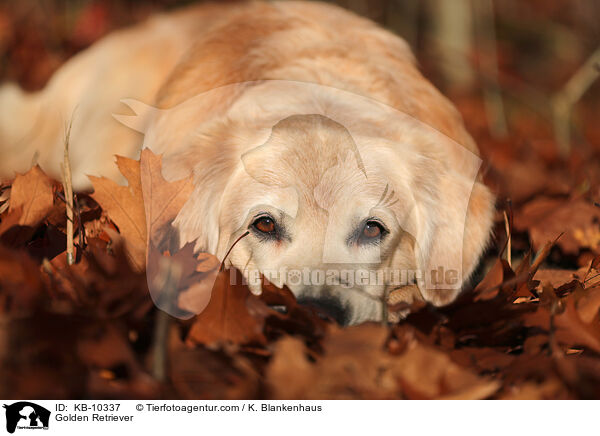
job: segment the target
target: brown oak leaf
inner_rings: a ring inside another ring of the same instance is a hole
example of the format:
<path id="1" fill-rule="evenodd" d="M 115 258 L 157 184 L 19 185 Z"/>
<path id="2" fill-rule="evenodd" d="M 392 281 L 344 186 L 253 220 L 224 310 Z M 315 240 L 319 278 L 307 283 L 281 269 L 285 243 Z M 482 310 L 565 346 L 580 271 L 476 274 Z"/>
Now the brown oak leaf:
<path id="1" fill-rule="evenodd" d="M 253 343 L 265 344 L 263 329 L 265 319 L 270 309 L 256 296 L 251 294 L 247 286 L 243 284 L 242 275 L 238 270 L 225 270 L 218 273 L 212 292 L 210 301 L 205 310 L 196 317 L 187 338 L 187 342 L 191 344 L 201 344 L 212 346 L 224 343 L 244 344 Z"/>
<path id="2" fill-rule="evenodd" d="M 146 220 L 146 229 L 150 241 L 157 247 L 164 246 L 164 238 L 169 235 L 170 225 L 188 199 L 193 189 L 192 178 L 188 177 L 172 182 L 165 180 L 162 173 L 162 157 L 145 148 L 141 154 L 140 162 L 141 180 Z"/>
<path id="3" fill-rule="evenodd" d="M 97 201 L 110 218 L 117 226 L 121 235 L 124 239 L 127 253 L 132 265 L 138 270 L 143 270 L 145 266 L 146 254 L 146 219 L 144 208 L 139 162 L 125 157 L 117 156 L 117 164 L 120 172 L 128 180 L 128 186 L 120 186 L 115 182 L 104 177 L 89 176 L 94 188 L 93 199 Z"/>
<path id="4" fill-rule="evenodd" d="M 12 185 L 10 201 L 9 214 L 21 208 L 21 213 L 18 222 L 19 225 L 26 226 L 34 226 L 40 223 L 47 215 L 53 207 L 53 182 L 37 165 L 22 175 L 17 175 Z"/>

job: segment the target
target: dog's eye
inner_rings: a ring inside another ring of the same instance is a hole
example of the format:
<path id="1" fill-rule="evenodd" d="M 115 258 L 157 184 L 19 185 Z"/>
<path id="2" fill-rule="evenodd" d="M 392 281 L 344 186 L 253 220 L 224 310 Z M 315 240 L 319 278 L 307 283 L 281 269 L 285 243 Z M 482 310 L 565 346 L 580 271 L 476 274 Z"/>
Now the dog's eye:
<path id="1" fill-rule="evenodd" d="M 370 220 L 366 222 L 364 226 L 362 231 L 361 238 L 364 242 L 368 242 L 378 240 L 383 236 L 386 231 L 384 227 L 379 222 Z"/>
<path id="2" fill-rule="evenodd" d="M 275 223 L 272 218 L 267 216 L 263 216 L 255 220 L 252 225 L 257 230 L 262 233 L 269 234 L 274 234 L 276 229 Z"/>

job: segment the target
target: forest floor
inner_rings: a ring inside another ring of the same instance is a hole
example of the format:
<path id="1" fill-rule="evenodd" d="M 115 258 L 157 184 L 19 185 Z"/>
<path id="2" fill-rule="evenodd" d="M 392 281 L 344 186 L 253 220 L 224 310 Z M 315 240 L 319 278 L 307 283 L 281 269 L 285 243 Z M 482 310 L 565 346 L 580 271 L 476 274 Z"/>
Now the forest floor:
<path id="1" fill-rule="evenodd" d="M 184 320 L 167 316 L 155 308 L 144 269 L 146 235 L 157 222 L 144 214 L 143 186 L 157 186 L 166 198 L 174 198 L 159 220 L 171 219 L 190 188 L 186 181 L 170 183 L 159 177 L 160 157 L 145 152 L 139 161 L 121 158 L 117 164 L 130 183 L 125 188 L 105 179 L 94 179 L 94 194 L 78 194 L 73 218 L 76 264 L 67 264 L 67 217 L 63 183 L 48 178 L 38 167 L 0 184 L 0 377 L 1 398 L 55 398 L 308 399 L 457 398 L 538 399 L 600 398 L 600 133 L 598 100 L 584 98 L 575 109 L 578 126 L 565 153 L 556 140 L 553 119 L 515 104 L 510 107 L 507 135 L 490 134 L 486 96 L 478 87 L 451 95 L 482 152 L 485 180 L 498 197 L 493 241 L 483 260 L 482 273 L 454 304 L 441 308 L 415 303 L 406 318 L 390 325 L 370 323 L 344 328 L 297 304 L 291 292 L 268 285 L 259 297 L 241 285 L 230 286 L 227 271 L 221 272 L 214 258 L 190 255 L 190 246 L 169 254 L 174 264 L 181 260 L 177 304 L 183 314 L 190 304 L 208 304 L 202 314 Z M 54 50 L 39 27 L 15 26 L 12 17 L 0 14 L 0 46 L 3 50 L 3 75 L 31 89 L 39 88 L 65 59 L 121 23 L 102 7 L 91 7 L 78 17 L 82 24 L 60 40 L 61 52 Z M 210 302 L 193 300 L 199 283 L 215 282 Z M 501 86 L 524 96 L 517 79 L 501 76 Z M 576 67 L 555 73 L 554 81 L 566 80 Z M 511 67 L 511 51 L 504 51 L 502 69 Z M 271 309 L 274 304 L 286 307 L 285 313 Z"/>

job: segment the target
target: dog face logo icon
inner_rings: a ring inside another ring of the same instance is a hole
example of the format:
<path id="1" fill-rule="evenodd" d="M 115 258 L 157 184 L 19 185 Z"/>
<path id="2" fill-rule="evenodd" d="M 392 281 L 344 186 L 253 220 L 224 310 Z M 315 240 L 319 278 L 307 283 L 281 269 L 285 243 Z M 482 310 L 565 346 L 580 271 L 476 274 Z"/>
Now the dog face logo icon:
<path id="1" fill-rule="evenodd" d="M 6 417 L 6 428 L 9 433 L 14 433 L 16 429 L 48 429 L 50 416 L 51 412 L 43 407 L 31 402 L 22 401 L 8 405 L 4 405 Z"/>

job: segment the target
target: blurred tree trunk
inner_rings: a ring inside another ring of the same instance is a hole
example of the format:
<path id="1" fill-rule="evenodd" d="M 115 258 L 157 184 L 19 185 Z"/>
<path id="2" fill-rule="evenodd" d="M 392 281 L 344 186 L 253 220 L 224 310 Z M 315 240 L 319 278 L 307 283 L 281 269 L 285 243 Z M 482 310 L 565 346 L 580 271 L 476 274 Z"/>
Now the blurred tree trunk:
<path id="1" fill-rule="evenodd" d="M 470 0 L 430 0 L 428 5 L 432 26 L 432 40 L 434 51 L 439 57 L 440 70 L 447 85 L 452 88 L 464 89 L 468 88 L 474 83 L 475 75 L 469 58 L 473 50 L 473 27 L 472 6 Z"/>
<path id="2" fill-rule="evenodd" d="M 474 31 L 478 53 L 478 57 L 479 69 L 487 79 L 483 88 L 486 113 L 491 134 L 498 139 L 507 136 L 507 125 L 502 94 L 498 80 L 499 73 L 498 68 L 497 42 L 495 26 L 494 6 L 492 0 L 475 0 L 473 4 Z"/>

